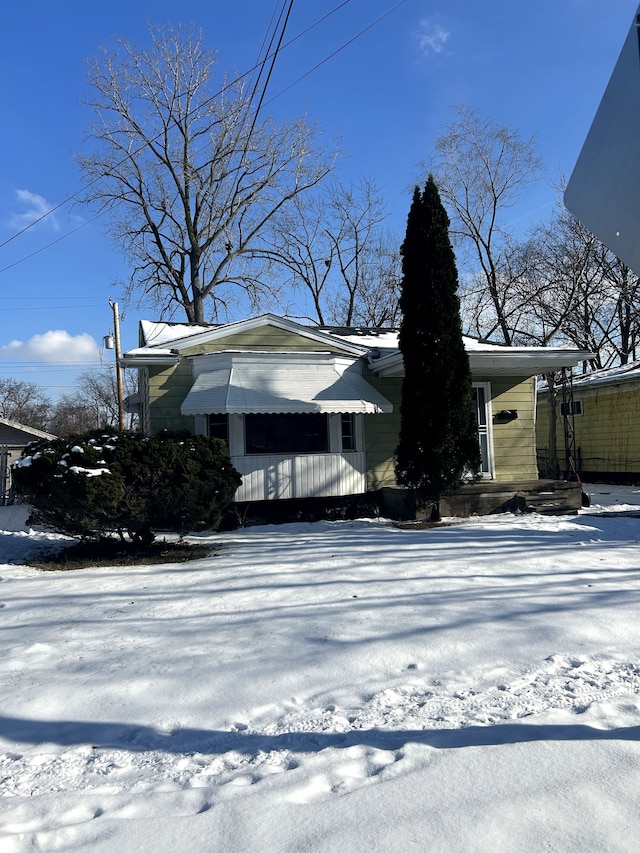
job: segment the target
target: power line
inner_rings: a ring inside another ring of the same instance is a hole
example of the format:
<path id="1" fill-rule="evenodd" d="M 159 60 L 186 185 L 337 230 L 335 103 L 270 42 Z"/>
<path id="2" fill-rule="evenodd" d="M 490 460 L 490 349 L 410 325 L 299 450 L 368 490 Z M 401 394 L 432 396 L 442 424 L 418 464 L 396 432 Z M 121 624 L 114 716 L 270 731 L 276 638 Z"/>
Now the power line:
<path id="1" fill-rule="evenodd" d="M 248 70 L 223 87 L 199 106 L 205 106 L 217 98 L 232 86 L 241 81 L 270 59 L 273 60 L 271 70 L 278 52 L 287 48 L 318 26 L 352 0 L 344 0 L 284 44 L 279 43 L 273 53 L 268 55 Z M 270 104 L 336 56 L 404 4 L 407 0 L 400 1 L 319 62 L 266 102 Z M 0 249 L 16 239 L 68 203 L 78 198 L 81 193 L 98 181 L 97 176 L 82 188 L 16 232 L 0 244 Z M 27 255 L 0 269 L 1 274 L 55 245 L 100 218 L 106 211 L 102 211 L 72 230 Z M 162 133 L 140 145 L 130 156 L 133 156 L 161 137 Z M 262 100 L 266 91 L 266 83 L 257 109 L 263 105 Z M 256 110 L 251 129 L 253 130 L 257 116 Z"/>
<path id="2" fill-rule="evenodd" d="M 7 374 L 13 377 L 17 375 L 42 376 L 56 375 L 81 372 L 89 370 L 98 370 L 102 366 L 97 362 L 87 362 L 89 363 L 76 365 L 72 368 L 60 368 L 44 369 L 40 366 L 35 365 L 31 368 L 10 369 L 9 367 L 5 368 L 0 368 L 0 373 Z"/>
<path id="3" fill-rule="evenodd" d="M 83 305 L 79 306 L 71 305 L 43 305 L 35 306 L 13 307 L 0 307 L 0 313 L 8 312 L 25 311 L 34 312 L 44 310 L 72 310 L 76 311 L 83 310 L 92 310 L 103 307 L 103 302 L 90 305 Z"/>
<path id="4" fill-rule="evenodd" d="M 14 267 L 62 241 L 93 222 L 102 216 L 102 211 L 70 231 L 67 232 L 56 239 L 35 250 L 28 255 L 0 269 L 0 274 Z M 0 249 L 41 221 L 52 212 L 77 197 L 79 192 L 69 197 L 46 214 L 43 215 L 2 243 Z"/>
<path id="5" fill-rule="evenodd" d="M 291 84 L 280 91 L 266 103 L 269 104 L 288 91 L 304 79 L 309 76 L 357 40 L 400 7 L 406 3 L 406 0 L 400 0 L 394 6 L 389 9 L 327 56 L 302 75 L 292 82 Z"/>
<path id="6" fill-rule="evenodd" d="M 95 295 L 87 296 L 78 296 L 74 294 L 69 295 L 57 295 L 47 296 L 46 298 L 50 300 L 61 299 L 93 300 L 97 298 Z M 6 300 L 7 301 L 40 301 L 43 297 L 35 297 L 21 296 L 17 297 L 7 296 L 0 296 L 0 301 Z"/>
<path id="7" fill-rule="evenodd" d="M 278 42 L 272 56 L 271 62 L 258 104 L 255 110 L 252 123 L 245 143 L 244 151 L 247 151 L 266 92 L 273 70 L 277 56 L 281 49 L 282 43 L 292 8 L 294 0 L 290 0 L 285 19 L 282 25 Z M 271 45 L 276 34 L 274 29 Z M 278 24 L 279 24 L 282 17 L 283 6 Z M 265 64 L 268 58 L 269 57 L 265 57 Z"/>
<path id="8" fill-rule="evenodd" d="M 255 126 L 277 55 L 280 50 L 283 37 L 294 0 L 290 0 L 284 23 L 282 23 L 286 2 L 283 1 L 276 21 L 277 3 L 272 14 L 270 22 L 262 42 L 257 61 L 254 65 L 252 71 L 259 69 L 248 98 L 242 100 L 236 116 L 237 125 L 234 129 L 239 140 L 244 134 L 244 143 L 242 147 L 242 152 L 239 159 L 243 162 L 248 152 L 251 140 Z M 262 87 L 258 105 L 253 112 L 253 117 L 249 132 L 245 134 L 244 129 L 251 116 L 252 106 L 258 92 L 263 72 L 270 57 L 272 60 L 267 79 Z M 230 186 L 224 205 L 219 204 L 220 183 L 212 187 L 212 194 L 210 204 L 224 210 L 231 202 L 234 192 L 234 187 Z M 272 53 L 272 47 L 280 29 L 280 34 L 276 49 Z M 195 152 L 196 156 L 205 149 L 204 145 L 200 150 Z"/>
<path id="9" fill-rule="evenodd" d="M 9 369 L 15 366 L 22 368 L 32 366 L 40 366 L 45 365 L 53 369 L 57 370 L 61 368 L 70 370 L 74 369 L 78 366 L 103 364 L 103 361 L 99 357 L 93 360 L 75 362 L 65 361 L 51 361 L 43 359 L 25 359 L 0 362 L 0 369 Z"/>
<path id="10" fill-rule="evenodd" d="M 68 203 L 78 198 L 81 193 L 100 179 L 95 178 L 81 189 L 69 196 L 46 212 L 0 243 L 0 248 L 2 248 L 38 224 Z M 281 49 L 285 49 L 319 25 L 352 0 L 343 0 L 343 1 L 291 39 Z M 224 86 L 208 99 L 199 107 L 209 104 L 233 86 L 255 71 L 259 67 L 271 57 L 267 56 L 249 69 Z M 141 151 L 151 143 L 161 138 L 162 132 L 145 142 L 128 156 L 134 156 Z M 64 235 L 41 249 L 31 254 L 30 257 L 56 243 L 67 235 Z M 79 226 L 68 234 L 68 236 L 83 227 L 87 222 Z M 4 269 L 9 269 L 22 261 L 18 261 Z M 103 214 L 101 212 L 89 221 L 93 221 Z M 120 162 L 125 162 L 125 157 Z M 0 272 L 5 272 L 2 268 Z"/>

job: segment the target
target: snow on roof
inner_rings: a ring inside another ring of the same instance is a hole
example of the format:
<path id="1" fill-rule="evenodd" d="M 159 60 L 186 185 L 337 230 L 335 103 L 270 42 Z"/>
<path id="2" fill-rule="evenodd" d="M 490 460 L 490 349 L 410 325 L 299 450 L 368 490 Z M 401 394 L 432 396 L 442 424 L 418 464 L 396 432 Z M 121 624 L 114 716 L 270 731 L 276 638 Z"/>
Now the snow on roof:
<path id="1" fill-rule="evenodd" d="M 307 325 L 284 318 L 280 318 L 293 326 L 333 338 L 342 343 L 358 346 L 365 350 L 378 350 L 382 357 L 391 359 L 399 354 L 398 345 L 398 330 L 389 328 L 339 327 Z M 143 347 L 128 351 L 127 356 L 141 356 L 150 350 L 157 355 L 169 355 L 171 351 L 166 346 L 208 332 L 239 324 L 200 324 L 156 322 L 142 320 L 141 324 Z M 526 357 L 565 352 L 563 348 L 532 346 L 514 346 L 480 340 L 469 336 L 463 336 L 465 349 L 469 354 L 488 355 L 508 354 L 513 357 L 522 356 Z"/>
<path id="2" fill-rule="evenodd" d="M 318 327 L 323 331 L 340 338 L 372 349 L 387 350 L 398 350 L 398 339 L 399 331 L 395 329 L 339 328 L 331 327 Z M 552 347 L 547 348 L 539 346 L 516 346 L 482 340 L 468 336 L 462 336 L 466 352 L 525 354 L 556 349 Z"/>
<path id="3" fill-rule="evenodd" d="M 143 320 L 140 322 L 144 343 L 144 345 L 156 348 L 175 341 L 208 331 L 213 328 L 215 328 L 220 324 L 202 324 L 158 322 Z"/>
<path id="4" fill-rule="evenodd" d="M 146 346 L 134 348 L 127 351 L 124 357 L 141 356 L 139 355 L 149 354 L 150 350 L 154 355 L 161 356 L 171 356 L 175 355 L 175 351 L 171 349 L 165 348 Z"/>
<path id="5" fill-rule="evenodd" d="M 142 320 L 140 324 L 142 335 L 143 344 L 141 348 L 130 350 L 127 354 L 139 354 L 152 347 L 155 352 L 159 348 L 217 329 L 221 329 L 235 324 L 214 324 L 171 323 Z M 297 321 L 289 321 L 304 330 L 330 336 L 338 339 L 343 343 L 354 344 L 364 348 L 397 349 L 397 331 L 384 329 L 380 330 L 370 329 L 341 328 L 302 324 Z"/>
<path id="6" fill-rule="evenodd" d="M 398 330 L 381 328 L 334 327 L 324 326 L 312 327 L 332 336 L 357 345 L 373 349 L 398 349 Z"/>
<path id="7" fill-rule="evenodd" d="M 605 368 L 571 378 L 574 387 L 579 386 L 585 387 L 591 385 L 600 385 L 636 381 L 640 381 L 640 361 L 636 361 L 627 364 L 609 368 Z"/>

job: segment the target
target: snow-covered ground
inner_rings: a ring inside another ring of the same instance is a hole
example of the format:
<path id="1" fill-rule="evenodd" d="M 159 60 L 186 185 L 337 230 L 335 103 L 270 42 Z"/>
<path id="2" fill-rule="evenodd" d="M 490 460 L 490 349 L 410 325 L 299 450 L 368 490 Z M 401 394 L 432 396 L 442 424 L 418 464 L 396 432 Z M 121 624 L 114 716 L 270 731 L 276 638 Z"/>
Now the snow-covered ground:
<path id="1" fill-rule="evenodd" d="M 44 573 L 14 563 L 61 538 L 25 529 L 23 507 L 0 509 L 0 852 L 82 850 L 110 853 L 366 851 L 636 851 L 640 841 L 640 490 L 588 487 L 593 506 L 576 517 L 493 516 L 428 530 L 399 530 L 384 522 L 357 521 L 256 528 L 197 538 L 211 543 L 211 557 L 186 564 Z"/>

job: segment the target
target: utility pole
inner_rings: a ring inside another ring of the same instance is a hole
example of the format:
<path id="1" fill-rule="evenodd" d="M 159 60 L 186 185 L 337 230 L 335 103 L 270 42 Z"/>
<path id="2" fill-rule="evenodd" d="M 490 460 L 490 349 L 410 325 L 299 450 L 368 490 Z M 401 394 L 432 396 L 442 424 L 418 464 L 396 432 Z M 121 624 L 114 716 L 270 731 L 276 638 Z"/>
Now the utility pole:
<path id="1" fill-rule="evenodd" d="M 125 418 L 123 392 L 122 369 L 120 363 L 121 354 L 120 335 L 120 322 L 118 310 L 118 303 L 109 299 L 109 305 L 112 307 L 114 322 L 115 356 L 116 376 L 118 404 L 119 424 L 120 431 L 125 431 Z"/>

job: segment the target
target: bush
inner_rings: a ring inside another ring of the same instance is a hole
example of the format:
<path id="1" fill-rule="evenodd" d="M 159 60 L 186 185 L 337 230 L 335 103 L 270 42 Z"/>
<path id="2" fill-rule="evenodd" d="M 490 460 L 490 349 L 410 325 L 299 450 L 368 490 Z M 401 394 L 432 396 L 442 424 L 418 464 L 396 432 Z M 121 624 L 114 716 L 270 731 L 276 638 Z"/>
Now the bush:
<path id="1" fill-rule="evenodd" d="M 216 528 L 223 511 L 233 499 L 241 479 L 231 462 L 226 444 L 217 439 L 180 432 L 164 431 L 151 438 L 135 432 L 109 433 L 95 430 L 69 440 L 36 441 L 25 448 L 20 459 L 14 462 L 12 472 L 16 493 L 32 506 L 30 522 L 50 527 L 60 533 L 86 539 L 117 533 L 123 538 L 127 535 L 133 540 L 151 542 L 154 537 L 152 527 L 185 533 L 191 530 Z"/>

